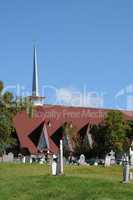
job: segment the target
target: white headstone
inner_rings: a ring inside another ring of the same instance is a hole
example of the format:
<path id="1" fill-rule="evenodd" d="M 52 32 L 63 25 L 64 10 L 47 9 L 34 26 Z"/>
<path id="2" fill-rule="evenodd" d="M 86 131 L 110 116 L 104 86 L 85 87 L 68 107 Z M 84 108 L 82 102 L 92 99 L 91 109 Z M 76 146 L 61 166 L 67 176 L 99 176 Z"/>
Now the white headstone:
<path id="1" fill-rule="evenodd" d="M 9 153 L 8 154 L 8 158 L 9 162 L 13 162 L 14 158 L 14 154 L 11 152 Z"/>
<path id="2" fill-rule="evenodd" d="M 3 162 L 13 162 L 14 158 L 13 152 L 12 154 L 11 152 L 9 153 L 7 154 L 9 155 L 5 154 L 3 156 Z"/>
<path id="3" fill-rule="evenodd" d="M 26 163 L 26 157 L 24 155 L 22 158 L 22 163 Z"/>
<path id="4" fill-rule="evenodd" d="M 130 162 L 131 167 L 133 164 L 133 151 L 131 147 L 129 149 Z"/>
<path id="5" fill-rule="evenodd" d="M 115 153 L 112 149 L 110 153 L 109 152 L 110 156 L 110 164 L 115 164 Z"/>
<path id="6" fill-rule="evenodd" d="M 81 165 L 85 165 L 86 164 L 85 159 L 85 158 L 84 154 L 82 154 L 80 155 L 79 164 Z"/>
<path id="7" fill-rule="evenodd" d="M 29 160 L 30 164 L 32 164 L 32 159 L 31 155 Z"/>
<path id="8" fill-rule="evenodd" d="M 111 162 L 111 157 L 108 153 L 105 157 L 105 167 L 106 167 L 110 166 Z"/>
<path id="9" fill-rule="evenodd" d="M 52 164 L 52 174 L 53 176 L 57 175 L 57 156 L 55 155 L 53 155 Z"/>

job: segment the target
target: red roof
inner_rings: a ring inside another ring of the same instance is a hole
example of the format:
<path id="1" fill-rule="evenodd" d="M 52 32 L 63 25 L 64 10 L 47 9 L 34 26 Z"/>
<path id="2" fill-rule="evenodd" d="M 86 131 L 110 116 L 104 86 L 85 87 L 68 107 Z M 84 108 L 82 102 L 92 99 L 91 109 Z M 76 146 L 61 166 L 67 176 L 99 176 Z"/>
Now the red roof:
<path id="1" fill-rule="evenodd" d="M 76 126 L 77 132 L 86 125 L 89 124 L 96 124 L 101 123 L 104 119 L 106 115 L 109 110 L 107 109 L 90 108 L 78 107 L 71 107 L 55 105 L 45 105 L 43 106 L 37 106 L 36 109 L 35 113 L 33 118 L 29 118 L 29 117 L 26 112 L 22 112 L 17 114 L 14 119 L 14 125 L 22 148 L 28 148 L 29 152 L 32 154 L 36 154 L 37 152 L 37 148 L 35 144 L 30 140 L 29 135 L 43 123 L 45 123 L 46 124 L 48 136 L 49 144 L 50 151 L 56 153 L 58 152 L 58 147 L 51 138 L 51 137 L 65 122 L 72 123 L 75 128 Z M 129 120 L 133 118 L 133 112 L 131 111 L 121 111 L 124 115 L 125 119 Z"/>

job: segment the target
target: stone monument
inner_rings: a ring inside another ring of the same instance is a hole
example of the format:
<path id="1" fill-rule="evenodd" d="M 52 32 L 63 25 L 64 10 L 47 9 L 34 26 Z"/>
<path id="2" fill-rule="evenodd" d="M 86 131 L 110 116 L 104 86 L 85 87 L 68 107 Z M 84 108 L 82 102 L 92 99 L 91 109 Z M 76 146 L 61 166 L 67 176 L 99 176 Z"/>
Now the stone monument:
<path id="1" fill-rule="evenodd" d="M 133 166 L 133 151 L 131 146 L 129 149 L 129 155 L 130 161 L 130 165 Z"/>
<path id="2" fill-rule="evenodd" d="M 110 154 L 107 154 L 105 157 L 105 161 L 104 165 L 105 167 L 109 167 L 111 163 L 111 158 Z"/>
<path id="3" fill-rule="evenodd" d="M 112 149 L 109 154 L 110 154 L 110 164 L 112 165 L 116 163 L 115 160 L 115 153 Z"/>
<path id="4" fill-rule="evenodd" d="M 56 155 L 53 155 L 52 164 L 52 175 L 55 176 L 57 175 L 57 161 L 58 159 Z"/>
<path id="5" fill-rule="evenodd" d="M 80 155 L 79 164 L 82 165 L 86 165 L 85 158 L 84 154 L 82 154 Z"/>
<path id="6" fill-rule="evenodd" d="M 13 162 L 14 160 L 14 156 L 12 152 L 11 152 L 7 154 L 4 154 L 2 159 L 4 163 L 5 162 Z"/>

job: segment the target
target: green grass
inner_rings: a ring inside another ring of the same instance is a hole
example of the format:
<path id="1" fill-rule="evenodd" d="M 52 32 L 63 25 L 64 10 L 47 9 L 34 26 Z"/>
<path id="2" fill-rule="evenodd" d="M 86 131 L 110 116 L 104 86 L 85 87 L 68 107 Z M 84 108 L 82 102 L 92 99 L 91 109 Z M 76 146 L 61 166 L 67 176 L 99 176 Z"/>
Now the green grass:
<path id="1" fill-rule="evenodd" d="M 54 177 L 50 175 L 50 170 L 47 166 L 37 165 L 10 164 L 0 164 L 0 200 L 61 200 L 120 200 L 133 200 L 133 183 L 125 184 L 121 183 L 122 177 L 122 167 L 112 167 L 108 168 L 100 167 L 90 167 L 70 166 L 65 168 L 65 174 L 62 176 Z"/>

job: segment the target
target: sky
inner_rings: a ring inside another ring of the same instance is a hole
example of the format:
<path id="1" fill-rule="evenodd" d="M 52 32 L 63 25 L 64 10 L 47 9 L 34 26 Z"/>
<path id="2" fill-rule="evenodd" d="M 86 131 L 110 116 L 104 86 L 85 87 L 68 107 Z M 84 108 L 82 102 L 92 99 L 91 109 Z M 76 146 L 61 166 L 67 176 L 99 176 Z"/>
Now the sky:
<path id="1" fill-rule="evenodd" d="M 36 45 L 37 51 L 41 94 L 46 96 L 46 103 L 71 105 L 72 106 L 87 106 L 124 109 L 133 110 L 133 11 L 133 1 L 131 0 L 74 0 L 40 0 L 36 1 L 30 0 L 4 0 L 0 0 L 0 78 L 5 84 L 5 90 L 12 90 L 15 95 L 29 95 L 31 92 L 33 64 L 33 46 Z"/>

